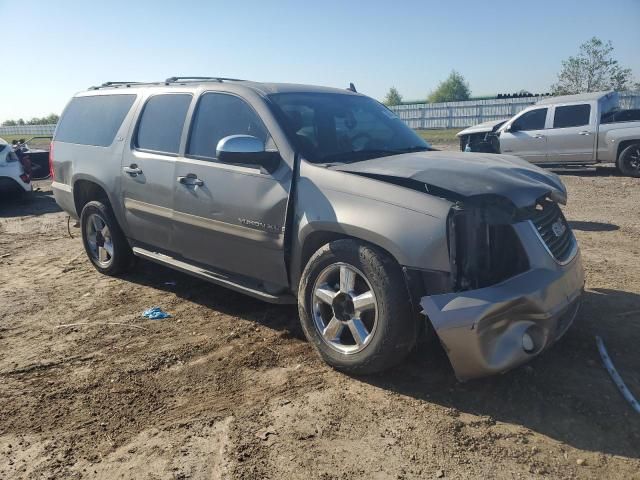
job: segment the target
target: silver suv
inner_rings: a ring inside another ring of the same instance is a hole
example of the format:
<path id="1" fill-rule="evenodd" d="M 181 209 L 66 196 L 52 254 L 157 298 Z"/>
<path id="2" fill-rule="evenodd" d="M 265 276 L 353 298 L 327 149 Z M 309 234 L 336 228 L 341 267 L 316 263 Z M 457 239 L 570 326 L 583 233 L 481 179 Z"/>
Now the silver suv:
<path id="1" fill-rule="evenodd" d="M 129 268 L 135 255 L 270 302 L 298 303 L 301 323 L 306 336 L 327 363 L 349 373 L 372 373 L 389 367 L 403 360 L 421 336 L 436 334 L 446 349 L 457 376 L 462 379 L 506 371 L 538 354 L 562 335 L 575 317 L 584 279 L 577 243 L 557 204 L 566 202 L 566 191 L 558 177 L 513 156 L 435 151 L 379 102 L 350 90 L 214 78 L 173 77 L 158 83 L 110 82 L 76 95 L 66 107 L 52 142 L 53 189 L 58 205 L 80 220 L 85 251 L 98 271 L 114 276 Z"/>

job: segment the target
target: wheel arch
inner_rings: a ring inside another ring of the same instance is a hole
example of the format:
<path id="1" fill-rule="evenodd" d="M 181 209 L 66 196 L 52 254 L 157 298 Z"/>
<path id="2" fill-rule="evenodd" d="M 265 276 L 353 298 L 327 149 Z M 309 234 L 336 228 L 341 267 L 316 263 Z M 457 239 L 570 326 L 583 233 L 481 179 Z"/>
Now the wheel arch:
<path id="1" fill-rule="evenodd" d="M 291 282 L 291 288 L 293 292 L 297 291 L 302 274 L 308 262 L 314 253 L 323 246 L 337 240 L 345 239 L 349 239 L 376 247 L 381 250 L 395 261 L 401 267 L 403 266 L 398 248 L 391 245 L 376 241 L 368 233 L 379 236 L 373 232 L 357 232 L 345 227 L 344 225 L 334 225 L 342 228 L 332 228 L 328 225 L 321 228 L 311 228 L 313 225 L 307 225 L 308 229 L 303 229 L 301 233 L 299 244 L 294 249 L 294 258 L 292 263 Z"/>

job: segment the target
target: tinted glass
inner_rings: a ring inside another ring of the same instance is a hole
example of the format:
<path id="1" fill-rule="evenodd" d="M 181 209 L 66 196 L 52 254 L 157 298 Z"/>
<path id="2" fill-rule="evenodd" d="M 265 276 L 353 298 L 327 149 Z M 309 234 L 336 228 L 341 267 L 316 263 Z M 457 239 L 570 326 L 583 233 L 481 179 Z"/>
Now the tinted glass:
<path id="1" fill-rule="evenodd" d="M 226 136 L 242 134 L 255 136 L 266 143 L 269 136 L 264 124 L 255 112 L 246 102 L 239 98 L 231 95 L 215 93 L 206 93 L 200 98 L 196 111 L 191 132 L 187 153 L 193 156 L 209 159 L 216 159 L 216 148 L 219 141 Z"/>
<path id="2" fill-rule="evenodd" d="M 394 114 L 378 102 L 365 96 L 334 93 L 284 93 L 270 95 L 270 99 L 275 103 L 293 141 L 309 161 L 321 163 L 358 161 L 370 158 L 392 155 L 409 151 L 429 150 L 430 146 Z"/>
<path id="3" fill-rule="evenodd" d="M 590 104 L 583 104 L 581 105 L 576 105 L 557 107 L 555 108 L 553 128 L 563 128 L 581 126 L 589 124 L 590 110 Z"/>
<path id="4" fill-rule="evenodd" d="M 513 125 L 515 126 L 517 130 L 523 131 L 532 130 L 539 130 L 544 129 L 545 125 L 545 121 L 548 109 L 544 108 L 530 111 L 524 114 L 515 121 Z"/>
<path id="5" fill-rule="evenodd" d="M 101 95 L 97 96 L 76 97 L 72 100 L 65 110 L 58 124 L 55 136 L 56 141 L 79 144 L 105 147 L 111 145 L 119 128 L 130 109 L 136 97 L 135 95 Z"/>
<path id="6" fill-rule="evenodd" d="M 139 122 L 135 145 L 137 148 L 151 151 L 171 153 L 178 153 L 181 136 L 187 111 L 191 101 L 191 95 L 185 94 L 166 94 L 151 97 L 145 105 Z"/>

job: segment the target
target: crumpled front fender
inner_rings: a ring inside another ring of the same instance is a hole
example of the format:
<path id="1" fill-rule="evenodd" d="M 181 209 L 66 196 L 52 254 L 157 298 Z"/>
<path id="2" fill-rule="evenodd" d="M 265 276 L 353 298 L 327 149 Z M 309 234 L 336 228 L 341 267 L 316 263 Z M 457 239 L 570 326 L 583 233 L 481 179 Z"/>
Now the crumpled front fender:
<path id="1" fill-rule="evenodd" d="M 464 380 L 504 372 L 528 361 L 547 348 L 563 335 L 576 317 L 584 284 L 584 275 L 579 251 L 570 264 L 551 269 L 547 268 L 534 268 L 496 285 L 480 289 L 422 297 L 420 304 L 424 313 L 429 319 L 447 353 L 458 380 Z M 525 332 L 531 338 L 533 345 L 522 342 Z"/>

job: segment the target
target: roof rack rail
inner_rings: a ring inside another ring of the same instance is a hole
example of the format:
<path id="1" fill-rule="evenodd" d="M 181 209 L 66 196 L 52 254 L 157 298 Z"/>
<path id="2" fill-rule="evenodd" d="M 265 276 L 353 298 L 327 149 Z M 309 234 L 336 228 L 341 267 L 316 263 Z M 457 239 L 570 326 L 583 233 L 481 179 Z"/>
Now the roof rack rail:
<path id="1" fill-rule="evenodd" d="M 244 81 L 240 79 L 221 77 L 215 77 L 193 76 L 186 76 L 182 77 L 174 76 L 175 77 L 170 77 L 165 80 L 165 83 L 173 83 L 187 81 L 215 81 L 219 82 L 228 81 Z"/>
<path id="2" fill-rule="evenodd" d="M 147 84 L 147 82 L 129 81 L 109 81 L 97 86 L 93 86 L 88 89 L 92 90 L 96 90 L 102 88 L 109 87 L 113 87 L 124 86 L 128 87 L 132 85 L 140 85 Z"/>

